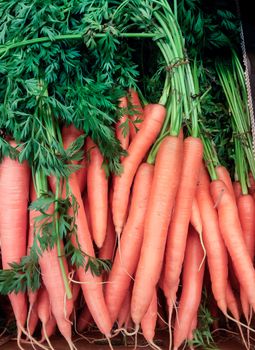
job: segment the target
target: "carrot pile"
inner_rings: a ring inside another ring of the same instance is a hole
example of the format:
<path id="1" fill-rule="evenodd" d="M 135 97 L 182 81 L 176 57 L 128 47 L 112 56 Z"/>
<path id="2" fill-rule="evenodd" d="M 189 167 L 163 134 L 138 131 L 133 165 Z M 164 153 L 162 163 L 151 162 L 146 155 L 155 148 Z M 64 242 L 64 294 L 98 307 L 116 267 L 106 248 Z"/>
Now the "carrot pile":
<path id="1" fill-rule="evenodd" d="M 233 49 L 230 54 L 231 64 L 226 66 L 221 62 L 215 62 L 215 72 L 229 125 L 230 139 L 227 147 L 231 148 L 234 171 L 221 163 L 221 150 L 208 131 L 210 123 L 202 117 L 209 96 L 213 95 L 210 89 L 202 90 L 206 79 L 204 64 L 198 56 L 193 61 L 189 60 L 181 27 L 178 21 L 176 3 L 173 10 L 166 0 L 151 1 L 148 9 L 149 33 L 142 32 L 140 37 L 152 37 L 166 69 L 163 89 L 157 102 L 148 102 L 136 85 L 126 87 L 114 95 L 112 104 L 108 98 L 97 112 L 102 119 L 93 119 L 93 115 L 83 118 L 67 112 L 73 105 L 82 109 L 81 101 L 71 101 L 62 120 L 56 106 L 50 100 L 61 92 L 50 85 L 42 68 L 37 81 L 36 112 L 34 120 L 27 119 L 32 126 L 22 133 L 22 124 L 18 118 L 6 115 L 1 123 L 0 204 L 0 247 L 1 251 L 0 294 L 8 295 L 16 321 L 17 342 L 20 349 L 28 341 L 38 348 L 53 349 L 51 339 L 54 334 L 61 334 L 71 349 L 75 349 L 74 340 L 77 335 L 92 343 L 102 336 L 112 348 L 116 337 L 124 335 L 130 338 L 136 347 L 143 340 L 153 349 L 161 349 L 156 332 L 163 329 L 167 335 L 169 349 L 177 350 L 186 345 L 193 348 L 213 345 L 214 337 L 209 333 L 230 324 L 231 331 L 237 333 L 247 349 L 251 348 L 251 335 L 254 331 L 255 291 L 255 165 L 251 132 L 251 123 L 243 69 L 237 54 Z M 113 20 L 122 14 L 125 9 L 134 15 L 137 31 L 144 30 L 144 8 L 132 0 L 114 8 Z M 102 94 L 112 85 L 102 80 Z M 94 47 L 86 35 L 88 50 Z M 127 35 L 128 26 L 120 33 Z M 206 313 L 208 325 L 202 318 Z M 76 9 L 70 16 L 78 16 Z M 87 105 L 91 104 L 87 91 Z M 97 339 L 92 336 L 96 329 Z"/>

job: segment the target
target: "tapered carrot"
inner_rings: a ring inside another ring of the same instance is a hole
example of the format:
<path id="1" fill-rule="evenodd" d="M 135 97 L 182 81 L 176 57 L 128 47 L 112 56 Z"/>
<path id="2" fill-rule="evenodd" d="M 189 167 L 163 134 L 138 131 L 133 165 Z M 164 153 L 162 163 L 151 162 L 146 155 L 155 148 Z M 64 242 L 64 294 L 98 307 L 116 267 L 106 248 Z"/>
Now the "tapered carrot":
<path id="1" fill-rule="evenodd" d="M 198 236 L 192 227 L 190 227 L 187 242 L 185 255 L 183 272 L 182 291 L 178 311 L 174 327 L 174 350 L 177 350 L 181 345 L 189 336 L 193 321 L 196 317 L 201 299 L 205 264 L 204 262 L 201 268 L 201 262 L 203 258 L 203 250 Z"/>
<path id="2" fill-rule="evenodd" d="M 86 190 L 82 197 L 84 208 L 87 220 L 88 227 L 90 234 L 92 231 L 92 229 L 91 220 L 89 207 L 88 196 L 86 192 Z"/>
<path id="3" fill-rule="evenodd" d="M 238 199 L 237 203 L 239 216 L 244 237 L 245 242 L 250 256 L 252 261 L 254 260 L 255 238 L 255 203 L 252 195 L 241 195 Z M 246 295 L 246 291 L 241 288 L 240 293 L 240 298 L 242 306 L 243 311 L 247 322 L 249 322 L 250 314 L 250 307 Z"/>
<path id="4" fill-rule="evenodd" d="M 87 190 L 89 205 L 92 233 L 93 239 L 97 246 L 97 247 L 101 248 L 105 239 L 107 223 L 108 197 L 108 181 L 105 170 L 103 168 L 103 158 L 101 154 L 99 149 L 93 141 L 88 136 L 86 146 L 89 153 L 89 162 L 87 174 Z"/>
<path id="5" fill-rule="evenodd" d="M 56 321 L 53 315 L 52 314 L 48 321 L 45 327 L 41 329 L 41 338 L 40 342 L 43 343 L 48 337 L 48 339 L 52 336 L 53 336 L 56 330 Z"/>
<path id="6" fill-rule="evenodd" d="M 167 136 L 160 145 L 156 158 L 154 174 L 151 189 L 148 206 L 146 213 L 144 231 L 144 237 L 133 290 L 131 305 L 131 315 L 133 320 L 137 327 L 140 323 L 148 308 L 152 298 L 155 287 L 159 280 L 162 267 L 169 224 L 180 179 L 182 164 L 183 143 L 181 138 L 173 136 Z"/>
<path id="7" fill-rule="evenodd" d="M 178 181 L 179 185 L 175 203 L 174 211 L 172 216 L 168 233 L 168 238 L 166 250 L 165 263 L 164 291 L 169 304 L 170 314 L 174 301 L 175 303 L 176 293 L 178 288 L 181 271 L 185 253 L 186 241 L 191 214 L 192 204 L 196 192 L 200 169 L 202 164 L 203 150 L 203 144 L 199 138 L 189 137 L 184 140 L 183 165 L 180 177 Z"/>
<path id="8" fill-rule="evenodd" d="M 134 183 L 132 200 L 128 218 L 120 240 L 120 246 L 116 253 L 112 268 L 109 275 L 108 282 L 106 286 L 105 295 L 107 305 L 113 323 L 116 319 L 125 297 L 131 281 L 131 277 L 135 272 L 139 258 L 142 243 L 144 227 L 145 217 L 153 176 L 154 167 L 146 163 L 142 163 L 137 172 Z"/>
<path id="9" fill-rule="evenodd" d="M 114 250 L 116 243 L 116 236 L 114 227 L 113 223 L 112 214 L 109 206 L 108 211 L 108 217 L 107 224 L 106 237 L 104 243 L 102 247 L 99 251 L 98 255 L 100 259 L 106 259 L 113 260 L 114 256 Z"/>
<path id="10" fill-rule="evenodd" d="M 252 261 L 250 257 L 249 252 L 246 246 L 239 218 L 238 211 L 235 200 L 225 184 L 221 180 L 216 180 L 211 183 L 210 187 L 214 202 L 217 207 L 220 229 L 226 246 L 233 262 L 235 268 L 236 274 L 242 288 L 246 291 L 248 300 L 254 310 L 255 306 L 255 297 L 254 293 L 255 283 L 255 273 Z"/>
<path id="11" fill-rule="evenodd" d="M 235 195 L 232 182 L 229 171 L 228 172 L 227 168 L 221 165 L 215 168 L 218 179 L 224 182 L 228 189 L 230 193 L 234 198 L 235 196 Z"/>
<path id="12" fill-rule="evenodd" d="M 131 292 L 130 287 L 127 291 L 127 292 L 121 307 L 117 318 L 118 328 L 122 328 L 124 325 L 127 319 L 129 314 L 130 314 L 131 296 Z"/>
<path id="13" fill-rule="evenodd" d="M 132 112 L 132 114 L 130 117 L 131 120 L 129 124 L 130 130 L 130 134 L 131 140 L 134 138 L 137 132 L 140 128 L 145 116 L 144 117 L 144 113 L 138 94 L 134 89 L 130 89 L 129 92 L 130 96 L 130 100 Z"/>
<path id="14" fill-rule="evenodd" d="M 86 271 L 80 266 L 77 270 L 78 277 L 80 282 L 85 300 L 93 318 L 101 332 L 108 337 L 110 337 L 111 329 L 112 325 L 109 313 L 106 307 L 103 293 L 102 280 L 101 276 L 94 276 L 90 270 Z M 69 177 L 69 187 L 78 204 L 78 211 L 76 219 L 77 231 L 77 237 L 82 251 L 91 257 L 95 257 L 95 254 L 90 232 L 89 231 L 85 212 L 80 190 L 75 173 Z M 63 143 L 65 148 L 67 148 L 71 142 L 75 140 L 79 134 L 79 131 L 72 127 L 63 137 Z M 73 245 L 77 248 L 76 236 L 72 235 L 71 240 Z M 51 186 L 54 188 L 54 179 L 50 177 Z M 63 190 L 62 196 L 67 196 Z M 70 211 L 70 215 L 74 214 Z"/>
<path id="15" fill-rule="evenodd" d="M 166 115 L 166 109 L 162 105 L 156 104 L 151 104 L 146 106 L 145 111 L 145 119 L 138 133 L 129 146 L 128 151 L 128 156 L 123 159 L 122 163 L 123 167 L 123 171 L 121 175 L 115 177 L 114 185 L 113 202 L 112 202 L 113 218 L 116 232 L 119 236 L 123 230 L 129 199 L 130 191 L 135 174 L 140 164 L 159 133 Z"/>
<path id="16" fill-rule="evenodd" d="M 124 115 L 122 115 L 120 119 L 116 125 L 116 136 L 118 140 L 119 140 L 121 145 L 124 150 L 127 150 L 129 145 L 129 127 L 126 134 L 123 131 L 123 124 L 124 124 L 128 121 L 128 117 L 125 113 Z M 120 97 L 119 107 L 124 109 L 127 108 L 128 104 L 127 98 L 126 97 L 122 97 L 121 99 Z"/>
<path id="17" fill-rule="evenodd" d="M 153 296 L 148 309 L 143 317 L 141 322 L 141 326 L 144 338 L 146 339 L 148 343 L 152 345 L 152 348 L 154 345 L 154 341 L 155 331 L 157 319 L 157 309 L 158 311 L 157 304 L 157 295 L 156 288 L 153 294 L 153 295 Z"/>
<path id="18" fill-rule="evenodd" d="M 3 269 L 11 269 L 9 264 L 14 262 L 19 263 L 21 258 L 26 255 L 28 204 L 29 193 L 30 173 L 27 162 L 20 163 L 16 160 L 5 157 L 0 165 L 0 191 L 1 195 L 0 202 L 0 237 L 1 245 L 2 265 Z M 21 328 L 24 328 L 27 316 L 27 303 L 26 294 L 19 292 L 18 294 L 12 293 L 8 295 L 11 302 L 17 324 L 18 338 L 20 338 L 21 332 Z M 11 142 L 12 147 L 16 146 L 15 142 Z"/>
<path id="19" fill-rule="evenodd" d="M 76 173 L 77 179 L 81 193 L 83 193 L 86 187 L 87 177 L 87 170 L 88 162 L 87 164 L 86 154 L 79 164 L 80 165 L 80 169 L 78 169 Z"/>
<path id="20" fill-rule="evenodd" d="M 202 221 L 200 211 L 198 204 L 197 198 L 196 197 L 193 199 L 191 213 L 190 222 L 196 231 L 201 235 L 202 233 Z"/>
<path id="21" fill-rule="evenodd" d="M 227 313 L 226 294 L 226 290 L 228 278 L 228 258 L 226 246 L 221 235 L 217 211 L 210 193 L 210 182 L 208 174 L 203 164 L 200 171 L 199 182 L 197 192 L 198 205 L 200 210 L 203 228 L 203 240 L 207 254 L 207 258 L 213 294 L 218 306 L 223 313 Z"/>

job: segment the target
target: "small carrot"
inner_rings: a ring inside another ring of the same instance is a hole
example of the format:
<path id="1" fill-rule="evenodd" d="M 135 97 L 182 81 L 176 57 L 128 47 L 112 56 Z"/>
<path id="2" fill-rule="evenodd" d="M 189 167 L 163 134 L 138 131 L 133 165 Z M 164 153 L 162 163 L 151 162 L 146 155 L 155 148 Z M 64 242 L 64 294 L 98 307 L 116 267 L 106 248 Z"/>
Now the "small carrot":
<path id="1" fill-rule="evenodd" d="M 122 163 L 123 167 L 123 171 L 121 175 L 115 177 L 113 199 L 112 204 L 113 218 L 116 232 L 119 236 L 123 229 L 125 221 L 129 200 L 130 191 L 135 174 L 140 164 L 159 133 L 164 120 L 165 119 L 166 111 L 165 107 L 159 104 L 151 104 L 146 106 L 145 111 L 145 119 L 139 131 L 130 144 L 128 150 L 128 156 L 123 159 Z"/>
<path id="2" fill-rule="evenodd" d="M 87 137 L 87 150 L 89 153 L 89 161 L 87 173 L 87 190 L 91 222 L 92 234 L 93 239 L 97 246 L 97 247 L 101 248 L 103 244 L 106 234 L 107 221 L 108 199 L 108 181 L 105 170 L 103 168 L 103 161 L 104 161 L 99 149 L 96 145 L 91 138 Z"/>
<path id="3" fill-rule="evenodd" d="M 151 345 L 153 349 L 154 347 L 154 343 L 155 331 L 157 320 L 157 313 L 158 309 L 157 304 L 157 293 L 155 288 L 151 302 L 148 309 L 145 314 L 141 322 L 141 326 L 144 338 L 146 339 L 150 346 Z"/>

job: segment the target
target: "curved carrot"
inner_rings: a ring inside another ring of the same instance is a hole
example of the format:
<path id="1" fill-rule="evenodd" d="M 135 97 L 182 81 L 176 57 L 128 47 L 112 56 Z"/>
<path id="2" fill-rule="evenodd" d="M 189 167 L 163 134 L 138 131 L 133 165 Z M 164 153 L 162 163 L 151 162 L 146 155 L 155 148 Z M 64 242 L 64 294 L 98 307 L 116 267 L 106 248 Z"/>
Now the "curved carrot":
<path id="1" fill-rule="evenodd" d="M 182 139 L 174 136 L 167 136 L 160 145 L 156 158 L 154 174 L 151 189 L 148 206 L 146 213 L 144 231 L 144 237 L 142 245 L 141 253 L 136 273 L 136 277 L 132 294 L 131 309 L 131 316 L 137 327 L 140 323 L 148 308 L 152 298 L 155 287 L 159 280 L 163 262 L 168 228 L 180 179 L 182 163 L 183 145 Z"/>
<path id="2" fill-rule="evenodd" d="M 200 266 L 203 258 L 203 250 L 198 236 L 192 227 L 190 227 L 187 242 L 184 263 L 183 272 L 182 291 L 178 311 L 178 317 L 176 317 L 174 328 L 174 350 L 177 350 L 180 346 L 189 336 L 193 321 L 196 317 L 201 299 L 205 264 L 203 263 L 202 267 Z"/>
<path id="3" fill-rule="evenodd" d="M 129 91 L 131 107 L 132 111 L 132 115 L 130 117 L 131 120 L 129 124 L 131 141 L 134 138 L 138 130 L 140 129 L 141 125 L 141 124 L 144 119 L 145 118 L 144 113 L 139 97 L 138 93 L 133 89 L 130 89 Z M 137 122 L 138 120 L 139 122 L 139 123 Z"/>
<path id="4" fill-rule="evenodd" d="M 140 164 L 159 133 L 166 115 L 166 109 L 162 105 L 156 104 L 151 104 L 146 106 L 145 111 L 145 119 L 139 131 L 130 144 L 128 150 L 128 156 L 123 159 L 122 163 L 123 167 L 123 171 L 121 175 L 115 177 L 114 184 L 114 189 L 112 205 L 113 217 L 116 232 L 119 236 L 123 230 L 129 199 L 130 191 L 135 174 Z"/>
<path id="5" fill-rule="evenodd" d="M 193 199 L 195 196 L 200 170 L 202 164 L 203 150 L 203 144 L 199 138 L 189 137 L 184 140 L 183 163 L 181 174 L 179 180 L 179 186 L 175 201 L 175 205 L 168 233 L 168 238 L 166 250 L 165 263 L 164 291 L 166 295 L 171 313 L 171 309 L 176 297 L 176 293 L 178 288 L 181 271 L 184 258 L 186 243 L 191 213 Z"/>
<path id="6" fill-rule="evenodd" d="M 88 136 L 86 146 L 89 153 L 89 161 L 87 173 L 87 190 L 89 205 L 92 232 L 93 239 L 97 246 L 97 247 L 101 248 L 103 244 L 106 234 L 108 206 L 108 180 L 104 169 L 103 168 L 103 158 L 99 149 L 93 141 Z"/>
<path id="7" fill-rule="evenodd" d="M 1 195 L 0 202 L 0 233 L 1 247 L 2 263 L 3 269 L 9 269 L 10 267 L 9 263 L 15 262 L 19 263 L 21 258 L 26 255 L 28 204 L 29 193 L 30 171 L 27 162 L 20 163 L 16 160 L 5 157 L 0 165 L 0 191 Z M 9 298 L 11 302 L 17 325 L 18 333 L 19 337 L 21 333 L 21 328 L 24 328 L 27 316 L 27 302 L 26 295 L 21 292 L 17 294 L 13 293 L 9 294 Z M 16 146 L 15 142 L 11 142 L 12 147 Z"/>
<path id="8" fill-rule="evenodd" d="M 233 262 L 235 268 L 236 274 L 242 288 L 246 291 L 249 302 L 255 310 L 255 296 L 254 292 L 255 288 L 255 273 L 252 261 L 250 257 L 249 252 L 246 246 L 239 218 L 238 211 L 235 200 L 225 184 L 219 180 L 211 181 L 210 187 L 214 202 L 217 206 L 220 230 L 226 246 Z"/>
<path id="9" fill-rule="evenodd" d="M 122 129 L 121 125 L 127 122 L 128 116 L 126 115 L 122 115 L 119 121 L 117 122 L 116 127 L 116 136 L 118 140 L 119 140 L 121 145 L 124 150 L 127 150 L 129 145 L 129 129 L 126 135 L 123 134 L 123 127 Z M 127 108 L 128 104 L 128 102 L 126 97 L 122 97 L 121 99 L 120 97 L 119 107 L 122 108 Z"/>
<path id="10" fill-rule="evenodd" d="M 228 258 L 226 246 L 221 235 L 217 211 L 214 205 L 210 192 L 210 182 L 208 174 L 203 164 L 200 171 L 199 182 L 197 192 L 197 198 L 202 220 L 203 230 L 203 239 L 207 254 L 207 259 L 212 287 L 213 294 L 218 306 L 222 312 L 226 314 L 227 310 L 226 295 L 226 290 L 228 278 Z"/>
<path id="11" fill-rule="evenodd" d="M 109 275 L 108 282 L 106 286 L 105 295 L 107 306 L 111 315 L 112 323 L 116 320 L 130 284 L 131 278 L 135 271 L 138 263 L 142 242 L 145 218 L 153 176 L 154 167 L 146 163 L 142 163 L 137 172 L 134 183 L 132 200 L 128 218 L 120 240 L 120 246 L 116 253 L 112 268 Z"/>

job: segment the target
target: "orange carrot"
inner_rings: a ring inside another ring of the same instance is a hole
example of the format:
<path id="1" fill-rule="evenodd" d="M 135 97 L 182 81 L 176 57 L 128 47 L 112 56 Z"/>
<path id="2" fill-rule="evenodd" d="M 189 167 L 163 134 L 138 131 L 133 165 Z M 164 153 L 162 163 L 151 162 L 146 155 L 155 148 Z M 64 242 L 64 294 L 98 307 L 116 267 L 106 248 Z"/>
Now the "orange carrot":
<path id="1" fill-rule="evenodd" d="M 172 307 L 176 297 L 176 293 L 178 289 L 179 281 L 185 252 L 186 242 L 191 214 L 193 200 L 195 196 L 200 170 L 202 164 L 203 150 L 203 144 L 199 138 L 189 137 L 184 140 L 183 165 L 180 177 L 178 177 L 179 186 L 175 202 L 175 205 L 168 233 L 168 238 L 166 252 L 164 287 L 164 291 L 168 302 L 170 315 L 172 311 Z"/>
<path id="2" fill-rule="evenodd" d="M 108 337 L 110 337 L 112 323 L 111 322 L 110 316 L 105 303 L 102 284 L 102 277 L 98 276 L 94 276 L 90 270 L 86 271 L 80 266 L 77 270 L 78 278 L 80 282 L 85 300 L 93 318 L 101 332 Z M 90 232 L 89 231 L 85 211 L 80 191 L 75 172 L 69 177 L 69 187 L 78 204 L 78 211 L 76 219 L 77 231 L 77 236 L 82 251 L 89 255 L 91 258 L 95 257 L 95 254 Z M 67 148 L 69 144 L 75 140 L 79 134 L 79 131 L 72 127 L 73 128 L 69 128 L 69 132 L 63 135 L 63 143 L 65 148 Z M 73 245 L 77 248 L 76 236 L 72 235 L 71 240 Z M 54 179 L 50 178 L 51 186 L 54 186 Z M 64 198 L 65 196 L 64 190 L 62 194 Z M 71 209 L 69 214 L 72 214 Z"/>
<path id="3" fill-rule="evenodd" d="M 123 173 L 119 176 L 115 176 L 113 199 L 112 205 L 113 217 L 116 232 L 119 236 L 123 230 L 129 199 L 130 191 L 135 174 L 140 164 L 159 133 L 166 115 L 166 109 L 162 105 L 156 104 L 151 104 L 146 106 L 145 111 L 145 119 L 138 133 L 129 146 L 128 151 L 128 156 L 124 158 L 122 162 L 123 168 Z"/>
<path id="4" fill-rule="evenodd" d="M 131 89 L 129 90 L 130 98 L 130 102 L 132 106 L 132 114 L 130 117 L 131 120 L 129 124 L 131 141 L 134 138 L 138 130 L 140 129 L 142 121 L 143 121 L 145 117 L 143 109 L 141 105 L 141 104 L 138 93 L 135 90 Z M 139 124 L 138 122 L 139 120 Z"/>
<path id="5" fill-rule="evenodd" d="M 230 255 L 239 281 L 242 288 L 246 291 L 248 300 L 254 309 L 255 307 L 255 297 L 254 293 L 255 283 L 255 273 L 250 255 L 245 243 L 235 200 L 225 184 L 219 180 L 211 181 L 210 187 L 214 202 L 217 206 L 220 230 L 226 246 Z"/>
<path id="6" fill-rule="evenodd" d="M 40 342 L 43 343 L 47 338 L 49 339 L 55 333 L 56 329 L 56 321 L 53 315 L 51 315 L 45 327 L 41 329 L 41 338 Z"/>
<path id="7" fill-rule="evenodd" d="M 0 165 L 0 191 L 1 195 L 0 206 L 0 234 L 2 263 L 3 269 L 9 269 L 10 267 L 9 263 L 15 262 L 19 263 L 21 258 L 26 255 L 26 246 L 28 207 L 30 173 L 27 162 L 20 163 L 16 160 L 5 157 Z M 27 302 L 26 295 L 21 292 L 17 294 L 13 293 L 9 294 L 9 298 L 11 302 L 17 325 L 18 335 L 18 339 L 20 339 L 21 333 L 21 328 L 24 328 L 27 316 Z M 11 142 L 12 147 L 16 146 L 15 142 Z"/>
<path id="8" fill-rule="evenodd" d="M 120 242 L 120 246 L 116 253 L 112 268 L 109 275 L 108 282 L 106 286 L 105 295 L 107 305 L 113 323 L 116 319 L 125 297 L 131 281 L 131 277 L 135 272 L 139 258 L 142 243 L 145 217 L 152 182 L 154 166 L 144 163 L 138 168 L 134 183 L 132 200 L 129 214 Z"/>
<path id="9" fill-rule="evenodd" d="M 183 274 L 182 291 L 178 311 L 178 316 L 176 319 L 174 327 L 174 350 L 177 350 L 185 340 L 189 336 L 193 321 L 196 317 L 201 298 L 205 264 L 203 263 L 202 267 L 200 266 L 203 258 L 203 250 L 198 236 L 192 227 L 190 227 L 187 242 L 184 263 Z"/>
<path id="10" fill-rule="evenodd" d="M 89 162 L 87 174 L 87 189 L 89 206 L 92 232 L 93 239 L 97 246 L 97 247 L 101 248 L 105 239 L 107 223 L 108 197 L 108 180 L 104 169 L 103 168 L 103 158 L 101 154 L 99 149 L 92 140 L 88 136 L 86 146 L 89 153 Z"/>
<path id="11" fill-rule="evenodd" d="M 200 234 L 202 234 L 202 221 L 200 211 L 198 204 L 197 198 L 196 197 L 193 199 L 191 213 L 190 222 L 196 231 Z"/>
<path id="12" fill-rule="evenodd" d="M 88 167 L 86 156 L 85 156 L 79 164 L 81 167 L 82 168 L 78 169 L 76 173 L 77 179 L 81 193 L 83 193 L 85 189 L 87 180 L 87 165 Z"/>
<path id="13" fill-rule="evenodd" d="M 235 198 L 235 195 L 231 178 L 229 173 L 227 169 L 223 166 L 218 166 L 215 168 L 218 179 L 224 182 L 229 191 L 231 195 Z"/>
<path id="14" fill-rule="evenodd" d="M 88 196 L 86 192 L 82 195 L 84 196 L 82 197 L 84 208 L 86 215 L 88 227 L 90 234 L 92 231 L 92 230 L 90 214 L 88 198 Z"/>
<path id="15" fill-rule="evenodd" d="M 155 335 L 155 331 L 157 319 L 157 293 L 155 288 L 151 302 L 148 309 L 143 317 L 141 322 L 141 326 L 144 338 L 146 339 L 149 344 L 154 345 L 154 341 L 153 340 Z"/>
<path id="16" fill-rule="evenodd" d="M 200 172 L 199 183 L 197 191 L 197 198 L 202 220 L 203 230 L 203 239 L 207 254 L 207 258 L 213 294 L 218 306 L 222 312 L 226 314 L 227 310 L 226 297 L 225 293 L 226 291 L 228 276 L 228 258 L 227 251 L 220 230 L 217 211 L 214 205 L 210 192 L 210 182 L 208 174 L 204 166 L 202 166 Z"/>
<path id="17" fill-rule="evenodd" d="M 238 204 L 238 211 L 245 242 L 250 256 L 252 261 L 254 260 L 255 236 L 255 203 L 252 195 L 243 195 L 238 198 L 237 206 Z M 250 314 L 250 307 L 247 299 L 245 290 L 241 288 L 240 293 L 240 297 L 243 311 L 247 322 L 249 322 Z"/>
<path id="18" fill-rule="evenodd" d="M 130 313 L 131 297 L 131 293 L 130 288 L 129 288 L 123 302 L 121 307 L 117 318 L 118 328 L 122 328 L 124 325 Z"/>
<path id="19" fill-rule="evenodd" d="M 128 117 L 125 113 L 124 115 L 122 115 L 120 119 L 116 125 L 116 136 L 118 140 L 119 140 L 121 145 L 124 150 L 127 150 L 129 145 L 129 130 L 125 136 L 123 133 L 123 127 L 122 129 L 121 125 L 127 122 Z M 120 100 L 119 105 L 120 108 L 127 108 L 128 103 L 126 97 L 122 97 Z"/>
<path id="20" fill-rule="evenodd" d="M 154 290 L 159 280 L 163 262 L 168 228 L 180 179 L 182 163 L 183 145 L 182 139 L 174 136 L 167 136 L 161 143 L 156 157 L 155 168 L 148 206 L 146 213 L 144 231 L 144 237 L 142 245 L 141 253 L 136 273 L 136 277 L 132 294 L 131 309 L 131 316 L 137 328 L 146 312 L 152 299 Z"/>
<path id="21" fill-rule="evenodd" d="M 114 250 L 116 242 L 116 236 L 114 227 L 113 223 L 112 214 L 109 206 L 108 211 L 108 216 L 106 233 L 106 237 L 104 243 L 102 247 L 99 251 L 99 253 L 98 255 L 100 259 L 106 259 L 113 260 L 114 256 Z"/>

